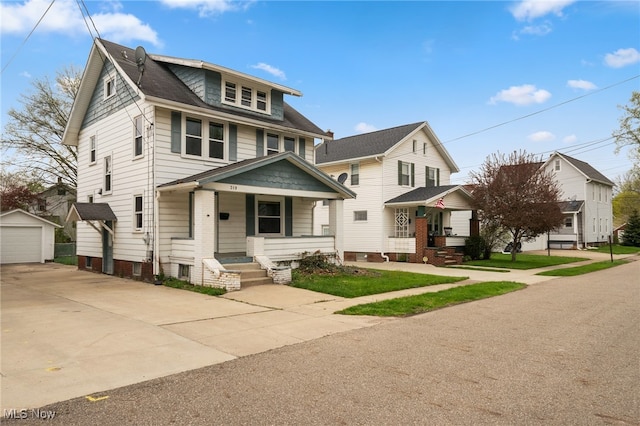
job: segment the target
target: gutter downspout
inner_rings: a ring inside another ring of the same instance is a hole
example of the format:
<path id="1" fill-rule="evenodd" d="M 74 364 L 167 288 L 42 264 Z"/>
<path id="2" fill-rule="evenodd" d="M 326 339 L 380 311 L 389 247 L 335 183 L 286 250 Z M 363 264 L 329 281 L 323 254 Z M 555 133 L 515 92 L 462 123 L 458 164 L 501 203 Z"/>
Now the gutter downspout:
<path id="1" fill-rule="evenodd" d="M 385 263 L 389 263 L 389 256 L 384 253 L 385 240 L 384 229 L 383 225 L 381 236 L 381 249 L 380 254 L 383 259 L 385 259 Z M 384 191 L 384 164 L 382 160 L 381 161 L 377 155 L 374 160 L 381 164 L 381 186 Z M 384 221 L 384 211 L 385 207 L 382 202 L 382 217 Z M 381 193 L 384 194 L 383 190 Z"/>

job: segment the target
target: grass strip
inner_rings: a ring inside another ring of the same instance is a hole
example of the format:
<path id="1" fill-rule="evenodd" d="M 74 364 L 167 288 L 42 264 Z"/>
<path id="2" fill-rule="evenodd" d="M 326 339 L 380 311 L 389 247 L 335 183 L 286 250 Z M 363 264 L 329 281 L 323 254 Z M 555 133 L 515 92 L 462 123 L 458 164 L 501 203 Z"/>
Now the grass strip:
<path id="1" fill-rule="evenodd" d="M 514 263 L 511 259 L 511 254 L 493 253 L 491 259 L 485 260 L 468 261 L 463 264 L 466 266 L 474 266 L 500 268 L 524 270 L 547 267 L 588 260 L 589 258 L 556 256 L 537 255 L 518 253 Z"/>
<path id="2" fill-rule="evenodd" d="M 506 273 L 510 272 L 509 270 L 505 269 L 492 268 L 478 267 L 469 266 L 469 267 L 463 265 L 461 266 L 447 266 L 448 269 L 460 269 L 471 270 L 480 271 L 491 272 Z"/>
<path id="3" fill-rule="evenodd" d="M 623 264 L 628 263 L 627 261 L 623 260 L 614 260 L 613 262 L 609 261 L 602 261 L 589 264 L 582 266 L 573 267 L 556 269 L 548 271 L 540 272 L 535 275 L 552 276 L 563 276 L 561 277 L 575 276 L 606 269 Z"/>
<path id="4" fill-rule="evenodd" d="M 500 295 L 525 288 L 525 284 L 507 281 L 493 281 L 457 287 L 433 293 L 428 293 L 353 306 L 337 312 L 337 314 L 379 316 L 411 316 L 450 306 Z"/>
<path id="5" fill-rule="evenodd" d="M 408 289 L 448 283 L 453 283 L 468 279 L 468 277 L 454 277 L 412 273 L 399 271 L 388 271 L 365 269 L 360 269 L 355 273 L 317 274 L 302 274 L 295 270 L 292 271 L 292 281 L 291 286 L 347 298 L 351 298 Z"/>
<path id="6" fill-rule="evenodd" d="M 194 292 L 208 295 L 213 296 L 218 296 L 226 293 L 225 289 L 203 286 L 197 286 L 184 281 L 173 278 L 169 278 L 164 281 L 163 284 L 165 286 L 177 289 L 186 290 Z"/>
<path id="7" fill-rule="evenodd" d="M 618 244 L 614 244 L 613 246 L 605 245 L 598 247 L 595 251 L 601 253 L 610 253 L 611 251 L 615 254 L 634 254 L 640 252 L 640 247 L 629 246 L 625 246 Z"/>

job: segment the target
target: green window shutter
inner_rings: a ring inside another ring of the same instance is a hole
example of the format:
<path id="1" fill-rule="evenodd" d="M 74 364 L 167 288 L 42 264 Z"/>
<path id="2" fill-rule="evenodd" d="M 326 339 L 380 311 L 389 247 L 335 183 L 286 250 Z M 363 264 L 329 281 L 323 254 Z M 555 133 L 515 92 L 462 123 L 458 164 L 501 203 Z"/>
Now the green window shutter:
<path id="1" fill-rule="evenodd" d="M 425 168 L 425 187 L 429 187 L 429 168 L 427 165 Z"/>
<path id="2" fill-rule="evenodd" d="M 246 214 L 246 236 L 255 236 L 255 196 L 252 194 L 246 194 L 246 204 L 245 208 Z"/>
<path id="3" fill-rule="evenodd" d="M 237 161 L 237 126 L 233 124 L 229 124 L 229 161 Z"/>
<path id="4" fill-rule="evenodd" d="M 293 212 L 292 197 L 285 197 L 285 236 L 293 236 Z"/>
<path id="5" fill-rule="evenodd" d="M 304 138 L 299 138 L 299 146 L 298 148 L 299 156 L 303 158 L 304 160 L 305 156 L 305 148 L 306 142 Z"/>
<path id="6" fill-rule="evenodd" d="M 402 161 L 398 160 L 398 185 L 402 185 Z"/>
<path id="7" fill-rule="evenodd" d="M 181 123 L 182 121 L 180 112 L 172 111 L 171 114 L 171 152 L 176 153 L 181 153 Z"/>
<path id="8" fill-rule="evenodd" d="M 438 169 L 440 168 L 436 169 L 436 186 L 440 186 L 440 169 Z"/>
<path id="9" fill-rule="evenodd" d="M 256 158 L 264 156 L 264 133 L 263 129 L 256 129 Z"/>
<path id="10" fill-rule="evenodd" d="M 411 163 L 411 186 L 414 187 L 415 187 L 415 164 L 413 163 Z"/>

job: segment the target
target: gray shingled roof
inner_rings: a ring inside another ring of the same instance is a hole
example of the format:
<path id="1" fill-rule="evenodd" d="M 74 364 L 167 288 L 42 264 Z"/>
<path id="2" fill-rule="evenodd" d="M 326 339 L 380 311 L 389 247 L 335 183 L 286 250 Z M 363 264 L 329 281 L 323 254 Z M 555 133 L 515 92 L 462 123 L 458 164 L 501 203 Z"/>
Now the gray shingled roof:
<path id="1" fill-rule="evenodd" d="M 589 178 L 589 179 L 608 184 L 614 186 L 615 184 L 605 176 L 597 170 L 587 163 L 569 156 L 561 153 L 557 153 L 569 162 L 575 167 Z"/>
<path id="2" fill-rule="evenodd" d="M 559 206 L 562 212 L 565 213 L 573 212 L 577 212 L 581 211 L 583 206 L 584 202 L 583 200 L 573 200 L 569 201 L 563 201 L 559 202 Z"/>
<path id="3" fill-rule="evenodd" d="M 347 137 L 331 141 L 326 141 L 319 145 L 316 151 L 316 164 L 320 164 L 349 159 L 366 157 L 376 155 L 380 155 L 386 152 L 396 144 L 426 122 L 419 122 L 396 127 L 368 133 Z"/>
<path id="4" fill-rule="evenodd" d="M 208 109 L 213 111 L 229 113 L 229 109 L 213 106 L 204 102 L 196 95 L 160 61 L 155 61 L 148 54 L 143 75 L 140 81 L 140 88 L 144 95 L 166 100 Z M 236 115 L 270 124 L 282 126 L 296 130 L 319 134 L 326 134 L 320 128 L 284 101 L 284 120 L 282 121 L 237 110 L 232 111 Z M 135 50 L 100 38 L 100 41 L 110 55 L 110 59 L 115 60 L 131 80 L 137 82 L 140 75 L 137 66 L 131 58 L 135 58 Z M 122 52 L 126 52 L 128 59 L 124 58 Z"/>
<path id="5" fill-rule="evenodd" d="M 461 185 L 443 185 L 445 186 L 429 187 L 420 187 L 396 197 L 385 202 L 390 204 L 399 203 L 408 203 L 425 201 L 441 195 Z"/>
<path id="6" fill-rule="evenodd" d="M 108 203 L 74 203 L 71 209 L 76 211 L 78 217 L 80 221 L 91 220 L 110 220 L 117 221 L 117 217 L 116 217 Z"/>

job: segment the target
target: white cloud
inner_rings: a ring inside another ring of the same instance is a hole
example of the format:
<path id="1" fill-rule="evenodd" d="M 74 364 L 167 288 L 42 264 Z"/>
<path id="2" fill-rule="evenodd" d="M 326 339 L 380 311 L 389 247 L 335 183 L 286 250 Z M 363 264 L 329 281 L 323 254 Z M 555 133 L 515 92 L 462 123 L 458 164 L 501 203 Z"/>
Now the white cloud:
<path id="1" fill-rule="evenodd" d="M 254 3 L 254 0 L 174 0 L 160 0 L 163 4 L 171 8 L 175 8 L 197 10 L 200 17 L 208 17 L 218 15 L 229 11 L 242 10 L 246 10 L 250 5 Z"/>
<path id="2" fill-rule="evenodd" d="M 619 68 L 639 62 L 640 62 L 640 53 L 634 48 L 628 48 L 626 49 L 619 49 L 613 53 L 609 53 L 605 55 L 605 64 L 610 67 L 615 68 Z"/>
<path id="3" fill-rule="evenodd" d="M 9 34 L 26 35 L 37 25 L 36 32 L 41 33 L 56 33 L 71 36 L 87 33 L 87 26 L 76 2 L 72 0 L 58 0 L 47 10 L 51 3 L 49 0 L 28 0 L 21 4 L 10 3 L 0 3 L 1 29 L 2 34 Z M 105 11 L 94 13 L 91 17 L 101 37 L 117 42 L 126 42 L 134 40 L 146 41 L 155 45 L 160 45 L 157 34 L 149 25 L 143 23 L 133 15 L 116 12 L 123 7 L 120 2 L 109 2 L 111 12 Z M 95 31 L 92 24 L 88 23 L 89 28 Z M 41 18 L 41 22 L 37 24 Z"/>
<path id="4" fill-rule="evenodd" d="M 567 85 L 569 87 L 577 89 L 586 90 L 592 90 L 597 89 L 597 86 L 593 83 L 589 81 L 583 80 L 568 80 Z"/>
<path id="5" fill-rule="evenodd" d="M 540 36 L 546 35 L 552 32 L 552 25 L 550 22 L 546 22 L 538 25 L 529 25 L 522 28 L 519 32 L 521 34 Z"/>
<path id="6" fill-rule="evenodd" d="M 281 70 L 265 63 L 259 63 L 255 65 L 250 66 L 253 68 L 262 70 L 282 80 L 286 80 L 286 76 L 284 72 Z"/>
<path id="7" fill-rule="evenodd" d="M 527 84 L 519 86 L 512 86 L 508 89 L 504 89 L 499 92 L 489 100 L 489 104 L 495 104 L 499 102 L 505 102 L 519 105 L 540 104 L 545 102 L 551 97 L 551 93 L 543 89 L 537 89 L 534 85 Z"/>
<path id="8" fill-rule="evenodd" d="M 575 0 L 524 0 L 510 8 L 510 10 L 515 19 L 519 21 L 529 21 L 551 14 L 558 16 L 563 16 L 562 12 L 564 8 L 575 2 Z"/>
<path id="9" fill-rule="evenodd" d="M 20 76 L 24 77 L 28 79 L 29 79 L 33 76 L 27 71 L 24 71 L 20 73 Z"/>
<path id="10" fill-rule="evenodd" d="M 370 124 L 364 122 L 360 122 L 359 124 L 358 122 L 354 128 L 354 130 L 360 133 L 366 133 L 376 131 L 377 129 L 376 127 Z"/>
<path id="11" fill-rule="evenodd" d="M 528 139 L 534 142 L 549 142 L 555 140 L 556 136 L 550 132 L 546 131 L 540 131 L 532 134 L 528 136 Z"/>
<path id="12" fill-rule="evenodd" d="M 578 141 L 578 137 L 574 134 L 572 134 L 567 136 L 566 136 L 561 140 L 565 143 L 570 144 L 574 143 Z"/>

